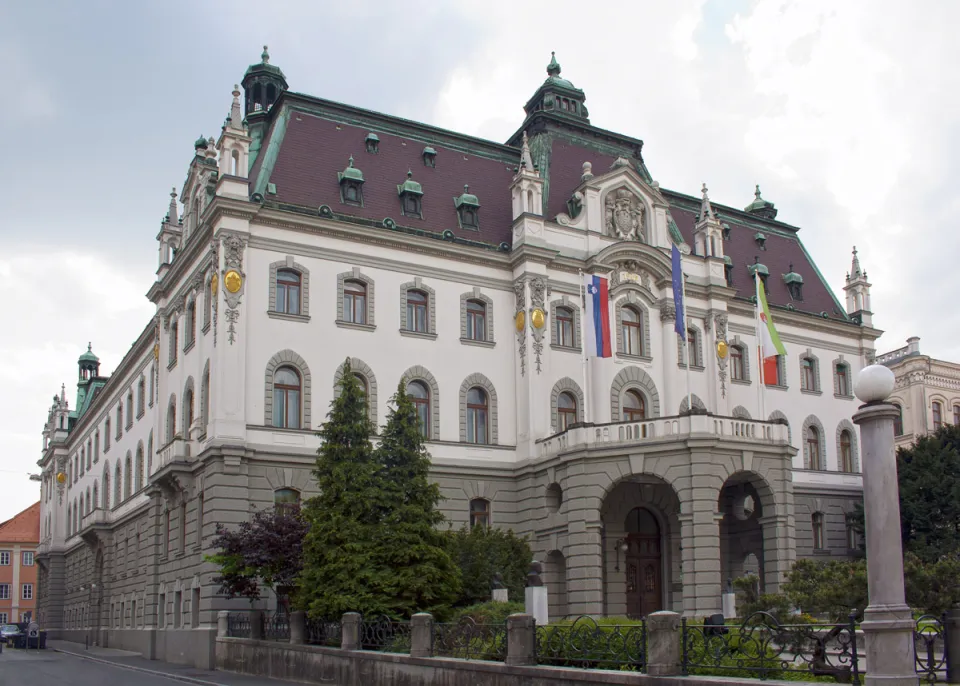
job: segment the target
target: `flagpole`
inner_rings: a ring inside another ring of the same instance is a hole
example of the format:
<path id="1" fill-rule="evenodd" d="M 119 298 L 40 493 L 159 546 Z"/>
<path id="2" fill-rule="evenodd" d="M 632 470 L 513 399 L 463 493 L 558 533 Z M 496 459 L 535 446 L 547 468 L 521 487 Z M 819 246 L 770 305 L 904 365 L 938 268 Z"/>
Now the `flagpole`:
<path id="1" fill-rule="evenodd" d="M 580 343 L 582 375 L 584 396 L 584 422 L 590 422 L 589 405 L 589 400 L 590 394 L 587 379 L 587 364 L 586 345 L 582 331 Z M 579 284 L 581 301 L 581 316 L 586 312 L 586 295 L 582 269 L 578 269 Z"/>
<path id="2" fill-rule="evenodd" d="M 693 411 L 692 400 L 690 368 L 689 333 L 688 334 L 687 313 L 685 291 L 685 274 L 681 268 L 681 299 L 683 304 L 684 322 L 685 329 L 682 337 L 683 341 L 686 361 L 686 385 L 688 404 L 688 413 Z"/>
<path id="3" fill-rule="evenodd" d="M 760 279 L 758 269 L 754 274 L 756 299 L 755 320 L 756 333 L 758 356 L 758 377 L 759 381 L 758 392 L 758 404 L 761 422 L 766 420 L 764 391 L 765 380 L 764 375 L 764 367 L 763 346 L 761 330 L 762 323 L 760 315 L 760 292 L 759 288 Z"/>

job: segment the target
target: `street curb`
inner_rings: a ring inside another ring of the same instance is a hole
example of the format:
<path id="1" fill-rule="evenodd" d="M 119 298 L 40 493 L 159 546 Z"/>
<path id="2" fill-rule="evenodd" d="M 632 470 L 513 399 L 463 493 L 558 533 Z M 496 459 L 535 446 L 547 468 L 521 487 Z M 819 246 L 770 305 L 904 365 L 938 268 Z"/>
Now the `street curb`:
<path id="1" fill-rule="evenodd" d="M 165 672 L 158 670 L 153 670 L 115 662 L 105 659 L 95 657 L 57 648 L 53 648 L 54 651 L 82 659 L 129 670 L 167 678 L 187 683 L 196 684 L 199 686 L 229 686 L 218 682 L 214 682 L 178 674 Z"/>

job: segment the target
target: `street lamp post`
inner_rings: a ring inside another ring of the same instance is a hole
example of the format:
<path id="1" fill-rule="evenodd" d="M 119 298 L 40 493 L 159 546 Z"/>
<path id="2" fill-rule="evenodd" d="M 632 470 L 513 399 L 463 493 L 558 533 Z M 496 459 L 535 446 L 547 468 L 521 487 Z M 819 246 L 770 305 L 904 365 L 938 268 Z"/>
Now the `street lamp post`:
<path id="1" fill-rule="evenodd" d="M 893 425 L 900 412 L 894 405 L 885 402 L 895 387 L 894 373 L 883 365 L 870 365 L 861 370 L 856 383 L 855 394 L 864 403 L 852 419 L 860 428 L 861 441 L 868 584 L 868 603 L 862 624 L 866 645 L 866 686 L 918 686 L 914 652 L 914 621 L 905 597 L 898 482 Z"/>

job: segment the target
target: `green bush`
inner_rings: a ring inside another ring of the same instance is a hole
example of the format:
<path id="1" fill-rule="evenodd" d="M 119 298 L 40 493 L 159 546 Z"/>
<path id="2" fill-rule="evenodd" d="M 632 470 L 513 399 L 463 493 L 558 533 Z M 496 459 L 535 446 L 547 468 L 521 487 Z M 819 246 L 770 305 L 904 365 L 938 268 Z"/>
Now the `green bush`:
<path id="1" fill-rule="evenodd" d="M 468 617 L 478 624 L 505 624 L 508 615 L 526 612 L 524 604 L 519 602 L 507 602 L 487 601 L 454 610 L 448 622 L 456 623 Z"/>
<path id="2" fill-rule="evenodd" d="M 571 620 L 563 620 L 537 629 L 538 659 L 541 664 L 579 668 L 606 669 L 625 671 L 638 671 L 646 661 L 646 647 L 641 620 L 634 620 L 623 617 L 611 617 L 597 618 L 584 617 Z"/>
<path id="3" fill-rule="evenodd" d="M 510 598 L 521 600 L 524 596 L 525 581 L 533 555 L 527 542 L 512 531 L 479 526 L 470 528 L 465 526 L 460 529 L 445 532 L 447 550 L 454 563 L 459 566 L 462 580 L 462 589 L 454 607 L 461 607 L 484 603 L 491 598 L 494 576 L 499 573 L 504 587 L 508 589 Z"/>

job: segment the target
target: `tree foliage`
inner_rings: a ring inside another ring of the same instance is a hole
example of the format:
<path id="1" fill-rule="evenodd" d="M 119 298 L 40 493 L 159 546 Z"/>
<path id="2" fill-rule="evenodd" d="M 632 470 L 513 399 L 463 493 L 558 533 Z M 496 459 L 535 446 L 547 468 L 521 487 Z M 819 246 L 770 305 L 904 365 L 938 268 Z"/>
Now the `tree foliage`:
<path id="1" fill-rule="evenodd" d="M 852 611 L 856 611 L 860 617 L 867 604 L 867 577 L 865 560 L 841 560 L 819 561 L 802 559 L 797 560 L 787 577 L 787 581 L 783 586 L 783 593 L 792 605 L 806 613 L 814 615 L 826 615 L 835 621 L 845 621 Z"/>
<path id="2" fill-rule="evenodd" d="M 451 555 L 461 570 L 463 586 L 457 606 L 467 606 L 485 602 L 490 599 L 494 575 L 499 573 L 504 587 L 508 589 L 510 599 L 519 600 L 524 598 L 525 579 L 532 559 L 532 552 L 526 540 L 516 535 L 513 531 L 477 526 L 470 528 L 465 526 L 457 530 L 451 530 L 446 533 L 448 546 Z"/>
<path id="3" fill-rule="evenodd" d="M 219 575 L 213 579 L 220 585 L 220 592 L 229 597 L 243 597 L 253 600 L 260 597 L 261 586 L 283 592 L 294 585 L 301 571 L 303 562 L 302 545 L 306 531 L 306 524 L 298 506 L 287 506 L 257 511 L 249 521 L 242 522 L 237 528 L 232 530 L 221 524 L 217 525 L 212 545 L 218 552 L 205 559 L 220 566 Z"/>

